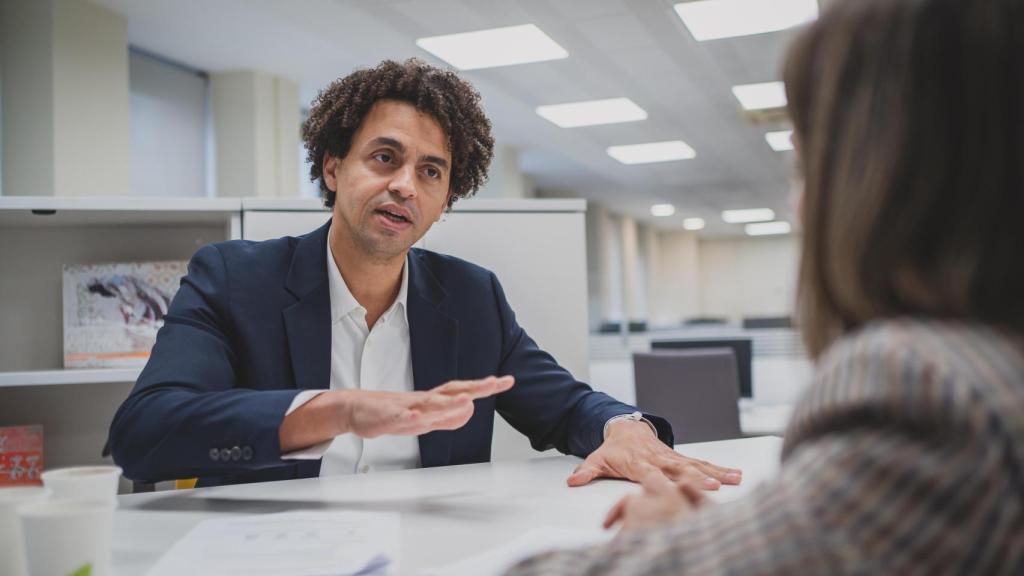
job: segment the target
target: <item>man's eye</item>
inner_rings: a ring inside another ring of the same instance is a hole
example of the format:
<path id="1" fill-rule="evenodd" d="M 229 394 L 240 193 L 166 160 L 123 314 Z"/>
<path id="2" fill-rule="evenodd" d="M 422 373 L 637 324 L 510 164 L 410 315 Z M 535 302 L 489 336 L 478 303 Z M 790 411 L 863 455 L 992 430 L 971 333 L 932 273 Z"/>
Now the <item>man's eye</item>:
<path id="1" fill-rule="evenodd" d="M 381 162 L 386 164 L 390 164 L 394 158 L 390 153 L 382 152 L 374 155 L 373 158 Z"/>
<path id="2" fill-rule="evenodd" d="M 431 167 L 427 167 L 425 170 L 426 175 L 432 179 L 436 179 L 441 177 L 441 173 L 438 169 Z"/>

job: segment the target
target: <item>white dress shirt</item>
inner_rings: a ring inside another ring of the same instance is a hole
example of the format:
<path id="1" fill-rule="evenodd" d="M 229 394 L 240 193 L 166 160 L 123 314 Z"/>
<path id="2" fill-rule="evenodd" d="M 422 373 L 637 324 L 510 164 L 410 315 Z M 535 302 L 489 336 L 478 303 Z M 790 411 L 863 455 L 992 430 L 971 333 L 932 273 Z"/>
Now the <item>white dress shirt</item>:
<path id="1" fill-rule="evenodd" d="M 332 325 L 330 390 L 353 389 L 398 392 L 408 392 L 414 389 L 407 310 L 408 278 L 408 261 L 403 267 L 400 289 L 395 300 L 370 329 L 366 322 L 366 311 L 353 296 L 338 268 L 328 241 L 327 246 L 327 261 Z M 364 439 L 352 434 L 344 434 L 324 443 L 284 455 L 288 459 L 310 459 L 323 458 L 319 475 L 326 476 L 417 468 L 421 464 L 417 436 L 382 436 L 372 439 Z M 286 414 L 290 413 L 325 390 L 308 390 L 296 396 Z"/>

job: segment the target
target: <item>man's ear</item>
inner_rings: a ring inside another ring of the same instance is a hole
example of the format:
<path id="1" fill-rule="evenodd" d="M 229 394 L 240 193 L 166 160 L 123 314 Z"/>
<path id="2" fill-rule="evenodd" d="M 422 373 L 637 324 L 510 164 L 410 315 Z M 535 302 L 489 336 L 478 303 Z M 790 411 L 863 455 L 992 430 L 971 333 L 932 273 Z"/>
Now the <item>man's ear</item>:
<path id="1" fill-rule="evenodd" d="M 325 151 L 323 162 L 322 175 L 323 181 L 328 190 L 337 193 L 337 182 L 335 172 L 342 159 L 333 156 L 326 152 Z"/>
<path id="2" fill-rule="evenodd" d="M 444 206 L 436 221 L 441 221 L 449 209 L 449 201 L 451 200 L 452 192 L 450 187 L 445 198 Z"/>

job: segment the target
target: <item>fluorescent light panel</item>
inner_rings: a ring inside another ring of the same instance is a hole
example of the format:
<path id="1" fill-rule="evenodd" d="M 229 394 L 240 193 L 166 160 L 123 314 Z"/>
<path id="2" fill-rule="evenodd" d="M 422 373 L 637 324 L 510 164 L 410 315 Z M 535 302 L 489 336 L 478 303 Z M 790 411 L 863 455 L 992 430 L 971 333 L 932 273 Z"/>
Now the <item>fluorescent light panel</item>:
<path id="1" fill-rule="evenodd" d="M 752 236 L 781 235 L 791 233 L 791 226 L 789 222 L 783 221 L 777 221 L 775 222 L 769 222 L 746 224 L 745 231 L 747 235 Z"/>
<path id="2" fill-rule="evenodd" d="M 568 52 L 533 24 L 520 25 L 462 33 L 421 38 L 415 41 L 418 46 L 462 71 L 568 58 Z"/>
<path id="3" fill-rule="evenodd" d="M 683 226 L 685 230 L 694 231 L 698 231 L 704 228 L 706 224 L 703 218 L 695 217 L 684 219 Z"/>
<path id="4" fill-rule="evenodd" d="M 568 128 L 645 120 L 648 116 L 645 111 L 628 98 L 614 98 L 601 100 L 586 101 L 554 105 L 544 105 L 536 108 L 537 114 L 562 128 Z"/>
<path id="5" fill-rule="evenodd" d="M 793 130 L 787 130 L 785 131 L 770 132 L 765 135 L 765 137 L 768 143 L 773 150 L 778 152 L 789 151 L 795 149 L 792 140 Z"/>
<path id="6" fill-rule="evenodd" d="M 727 223 L 733 224 L 757 222 L 762 222 L 774 220 L 775 214 L 773 210 L 766 208 L 759 208 L 755 209 L 749 209 L 729 210 L 723 211 L 721 215 L 723 220 Z"/>
<path id="7" fill-rule="evenodd" d="M 818 16 L 818 0 L 704 0 L 700 1 L 677 3 L 674 7 L 678 15 L 696 40 L 701 41 L 773 32 L 788 29 L 815 20 Z"/>
<path id="8" fill-rule="evenodd" d="M 651 215 L 658 217 L 666 217 L 674 215 L 676 211 L 676 209 L 673 205 L 669 204 L 656 204 L 651 206 Z"/>
<path id="9" fill-rule="evenodd" d="M 734 94 L 744 108 L 748 110 L 759 110 L 785 107 L 787 103 L 784 82 L 768 82 L 736 86 L 732 88 Z"/>
<path id="10" fill-rule="evenodd" d="M 696 152 L 682 140 L 608 147 L 607 151 L 608 155 L 622 163 L 629 165 L 691 159 L 696 156 Z"/>

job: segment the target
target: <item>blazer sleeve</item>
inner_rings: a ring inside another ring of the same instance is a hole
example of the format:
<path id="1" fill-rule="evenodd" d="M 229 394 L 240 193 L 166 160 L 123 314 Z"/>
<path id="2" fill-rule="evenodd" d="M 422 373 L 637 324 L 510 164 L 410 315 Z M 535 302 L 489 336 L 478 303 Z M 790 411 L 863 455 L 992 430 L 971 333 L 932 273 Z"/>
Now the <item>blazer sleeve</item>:
<path id="1" fill-rule="evenodd" d="M 519 576 L 742 574 L 746 575 L 847 574 L 1019 573 L 1022 498 L 1007 455 L 1013 451 L 1007 427 L 954 376 L 922 360 L 895 353 L 890 349 L 863 350 L 845 357 L 817 380 L 791 428 L 780 476 L 739 501 L 707 506 L 676 524 L 641 533 L 623 535 L 608 544 L 580 551 L 547 554 L 525 561 L 508 574 Z"/>
<path id="2" fill-rule="evenodd" d="M 114 461 L 123 468 L 125 476 L 134 480 L 150 482 L 196 476 L 217 476 L 288 464 L 280 458 L 278 429 L 288 407 L 298 390 L 254 390 L 238 387 L 235 352 L 232 347 L 232 328 L 228 311 L 228 276 L 224 259 L 217 245 L 200 248 L 192 259 L 159 333 L 150 358 L 129 396 L 118 409 L 111 424 L 109 440 Z"/>
<path id="3" fill-rule="evenodd" d="M 543 451 L 553 447 L 564 453 L 585 457 L 598 448 L 603 441 L 604 424 L 612 417 L 637 411 L 635 407 L 625 404 L 578 381 L 549 354 L 540 348 L 518 323 L 496 276 L 491 273 L 490 277 L 500 317 L 502 350 L 498 375 L 513 375 L 517 381 L 512 389 L 498 396 L 496 411 L 517 430 L 527 436 L 535 450 Z M 666 420 L 651 414 L 644 415 L 654 425 L 661 440 L 670 446 L 674 443 L 671 427 Z"/>

